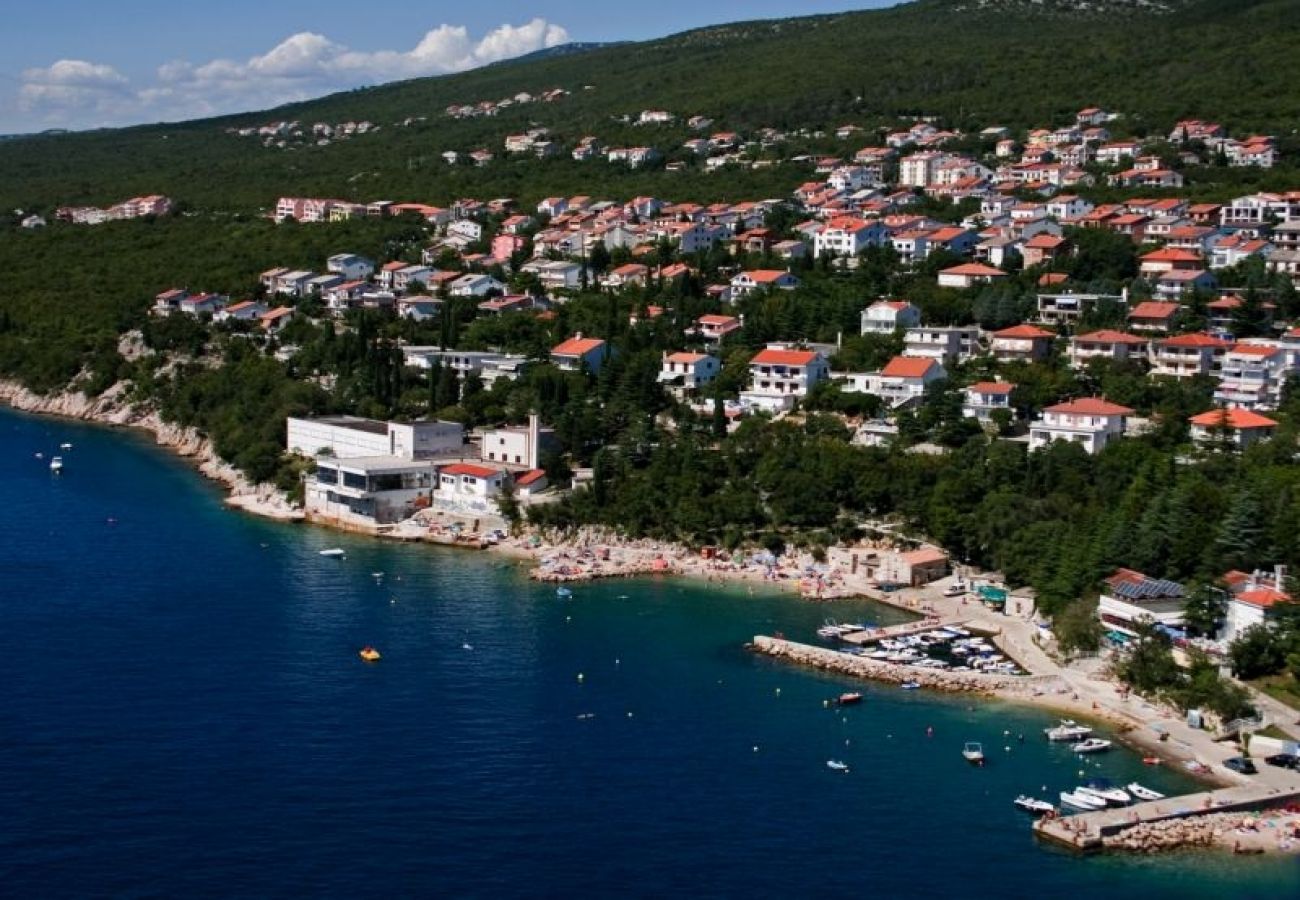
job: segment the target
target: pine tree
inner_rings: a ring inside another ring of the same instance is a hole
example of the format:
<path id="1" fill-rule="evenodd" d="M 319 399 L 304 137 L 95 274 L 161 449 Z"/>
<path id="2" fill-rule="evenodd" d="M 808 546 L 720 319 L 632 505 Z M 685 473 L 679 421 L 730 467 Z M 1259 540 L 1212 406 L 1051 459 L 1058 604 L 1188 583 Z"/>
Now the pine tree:
<path id="1" fill-rule="evenodd" d="M 1249 570 L 1257 563 L 1264 535 L 1261 519 L 1261 505 L 1251 489 L 1244 489 L 1239 491 L 1234 501 L 1221 521 L 1214 547 L 1216 552 L 1220 571 L 1234 569 Z"/>

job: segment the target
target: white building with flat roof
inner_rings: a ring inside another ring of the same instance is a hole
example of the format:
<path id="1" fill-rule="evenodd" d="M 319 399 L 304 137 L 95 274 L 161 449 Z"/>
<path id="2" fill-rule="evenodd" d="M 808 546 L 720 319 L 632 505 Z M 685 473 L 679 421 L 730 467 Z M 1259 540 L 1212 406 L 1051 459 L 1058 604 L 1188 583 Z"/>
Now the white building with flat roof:
<path id="1" fill-rule="evenodd" d="M 331 416 L 316 418 L 288 418 L 287 423 L 287 448 L 289 452 L 312 457 L 326 456 L 341 459 L 372 457 L 394 457 L 406 460 L 416 460 L 460 453 L 464 443 L 464 428 L 459 422 L 427 421 L 407 423 L 387 422 L 350 416 Z"/>

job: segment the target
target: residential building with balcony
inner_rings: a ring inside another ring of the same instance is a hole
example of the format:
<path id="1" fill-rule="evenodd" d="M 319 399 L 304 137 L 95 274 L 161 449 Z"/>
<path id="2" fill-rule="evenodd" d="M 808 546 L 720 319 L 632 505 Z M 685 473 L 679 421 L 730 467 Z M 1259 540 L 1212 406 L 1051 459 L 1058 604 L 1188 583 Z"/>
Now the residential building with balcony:
<path id="1" fill-rule="evenodd" d="M 1219 360 L 1231 346 L 1231 342 L 1203 333 L 1192 333 L 1158 340 L 1153 343 L 1150 353 L 1151 375 L 1178 378 L 1189 378 L 1201 375 L 1211 375 L 1216 369 Z"/>
<path id="2" fill-rule="evenodd" d="M 1100 358 L 1122 363 L 1141 359 L 1145 361 L 1150 339 L 1116 330 L 1103 329 L 1076 336 L 1070 339 L 1068 355 L 1070 367 L 1078 369 L 1085 368 L 1091 360 Z"/>
<path id="3" fill-rule="evenodd" d="M 750 387 L 740 394 L 741 405 L 771 411 L 789 410 L 796 401 L 807 396 L 812 387 L 829 376 L 829 367 L 825 358 L 818 351 L 794 349 L 778 344 L 769 346 L 754 356 L 750 363 Z"/>
<path id="4" fill-rule="evenodd" d="M 924 326 L 907 329 L 904 338 L 904 356 L 932 358 L 946 364 L 968 361 L 980 352 L 980 329 L 976 326 Z"/>
<path id="5" fill-rule="evenodd" d="M 1031 424 L 1029 446 L 1031 450 L 1041 449 L 1056 441 L 1063 441 L 1080 445 L 1089 455 L 1098 453 L 1112 442 L 1123 436 L 1127 427 L 1127 417 L 1133 414 L 1132 409 L 1098 398 L 1084 398 L 1047 407 L 1040 418 Z"/>

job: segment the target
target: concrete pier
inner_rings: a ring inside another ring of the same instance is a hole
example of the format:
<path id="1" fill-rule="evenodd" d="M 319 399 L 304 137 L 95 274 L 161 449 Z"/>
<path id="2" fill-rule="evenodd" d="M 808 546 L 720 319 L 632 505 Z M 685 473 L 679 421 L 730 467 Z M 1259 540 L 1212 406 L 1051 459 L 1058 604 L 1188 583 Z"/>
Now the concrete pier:
<path id="1" fill-rule="evenodd" d="M 1205 829 L 1197 828 L 1197 820 L 1226 813 L 1244 813 L 1280 808 L 1300 800 L 1300 789 L 1288 791 L 1261 785 L 1245 785 L 1139 803 L 1131 806 L 1068 815 L 1036 821 L 1033 828 L 1036 837 L 1080 853 L 1096 852 L 1110 847 L 1134 850 L 1163 849 L 1174 846 L 1207 843 Z M 1169 827 L 1163 829 L 1146 827 L 1168 822 Z M 1134 840 L 1125 840 L 1125 834 L 1132 832 Z"/>

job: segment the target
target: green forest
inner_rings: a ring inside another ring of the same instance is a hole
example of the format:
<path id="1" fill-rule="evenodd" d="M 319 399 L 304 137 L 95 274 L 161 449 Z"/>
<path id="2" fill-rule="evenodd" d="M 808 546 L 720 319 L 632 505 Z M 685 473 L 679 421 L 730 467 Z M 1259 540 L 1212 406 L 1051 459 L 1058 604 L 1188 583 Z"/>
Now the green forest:
<path id="1" fill-rule="evenodd" d="M 973 131 L 994 124 L 1017 128 L 1067 123 L 1082 106 L 1099 105 L 1124 113 L 1123 129 L 1139 136 L 1165 133 L 1179 117 L 1219 120 L 1235 133 L 1262 131 L 1279 135 L 1284 155 L 1296 155 L 1294 87 L 1299 81 L 1300 0 L 1196 0 L 1170 16 L 1123 11 L 1102 15 L 1040 12 L 960 10 L 945 0 L 920 0 L 889 9 L 711 27 L 657 40 L 497 65 L 470 72 L 356 90 L 265 112 L 172 124 L 0 141 L 0 209 L 42 210 L 75 203 L 108 204 L 136 194 L 165 193 L 192 209 L 250 212 L 266 208 L 280 195 L 328 196 L 354 200 L 397 199 L 446 204 L 461 196 L 513 196 L 529 202 L 551 193 L 656 194 L 682 200 L 784 196 L 798 180 L 771 170 L 707 173 L 636 172 L 603 164 L 503 159 L 499 154 L 503 137 L 537 122 L 568 146 L 588 133 L 611 145 L 649 142 L 669 151 L 690 135 L 679 121 L 697 112 L 712 117 L 716 127 L 748 132 L 764 126 L 791 132 L 857 123 L 868 130 L 859 144 L 796 137 L 788 151 L 853 152 L 901 117 L 932 116 L 947 127 Z M 327 146 L 277 150 L 226 132 L 227 128 L 287 119 L 330 122 L 369 120 L 380 130 Z M 559 86 L 572 92 L 562 101 L 511 108 L 494 117 L 453 121 L 443 113 L 448 104 L 490 100 Z M 500 157 L 484 169 L 443 164 L 440 152 L 479 148 L 496 151 Z M 1288 171 L 1232 173 L 1238 191 L 1287 186 Z M 637 128 L 619 121 L 652 106 L 678 114 L 678 126 Z"/>

